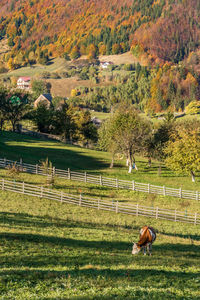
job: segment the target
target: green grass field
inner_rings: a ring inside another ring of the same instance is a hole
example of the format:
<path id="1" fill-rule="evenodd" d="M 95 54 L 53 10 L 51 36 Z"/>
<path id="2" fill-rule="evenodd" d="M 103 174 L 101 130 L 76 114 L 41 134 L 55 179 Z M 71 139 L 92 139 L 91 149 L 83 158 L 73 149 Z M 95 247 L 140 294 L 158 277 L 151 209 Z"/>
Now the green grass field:
<path id="1" fill-rule="evenodd" d="M 9 72 L 5 74 L 0 75 L 0 77 L 5 77 L 10 76 L 8 77 L 14 76 L 12 77 L 28 76 L 32 77 L 41 73 L 46 72 L 53 72 L 62 71 L 66 69 L 67 63 L 65 59 L 61 58 L 55 58 L 50 61 L 49 64 L 45 65 L 41 65 L 37 64 L 29 67 L 23 67 Z"/>
<path id="2" fill-rule="evenodd" d="M 45 199 L 27 196 L 9 192 L 1 191 L 0 204 L 0 299 L 85 299 L 177 299 L 199 299 L 200 271 L 200 235 L 199 226 L 164 221 L 118 214 L 111 212 L 104 212 L 70 205 Z M 116 167 L 112 170 L 108 169 L 110 157 L 108 153 L 85 149 L 56 142 L 43 141 L 12 133 L 5 132 L 0 135 L 0 145 L 1 157 L 18 160 L 22 157 L 24 162 L 35 163 L 47 157 L 58 167 L 64 169 L 69 167 L 76 170 L 86 170 L 92 173 L 130 179 L 135 178 L 137 174 L 128 175 L 123 161 L 118 161 Z M 118 190 L 60 179 L 56 178 L 54 188 L 69 193 L 81 193 L 88 196 L 97 198 L 142 203 L 146 205 L 158 205 L 164 207 L 200 212 L 199 205 L 196 201 L 185 201 L 170 197 L 162 197 L 129 191 Z M 151 170 L 147 168 L 145 159 L 138 158 L 139 171 L 137 175 L 138 181 L 151 180 L 158 183 L 162 181 L 169 184 L 176 185 L 179 178 L 187 187 L 192 187 L 189 177 L 178 177 L 164 168 L 160 178 L 157 174 L 157 165 L 155 161 Z M 131 256 L 132 242 L 138 240 L 139 228 L 145 224 L 153 226 L 157 231 L 157 239 L 153 247 L 153 253 L 151 257 L 140 254 L 136 256 Z M 12 180 L 24 181 L 41 186 L 46 184 L 46 177 L 21 173 L 12 177 L 8 170 L 0 170 L 0 177 Z M 197 181 L 195 188 L 199 185 Z"/>
<path id="3" fill-rule="evenodd" d="M 0 233 L 1 237 L 0 242 L 1 247 L 0 256 L 1 265 L 0 278 L 0 299 L 109 299 L 196 299 L 200 298 L 199 286 L 200 280 L 199 251 L 200 243 L 199 228 L 194 226 L 152 220 L 145 218 L 137 218 L 87 209 L 37 198 L 1 192 Z M 141 253 L 136 256 L 131 256 L 132 241 L 137 241 L 139 229 L 143 224 L 150 224 L 158 230 L 157 239 L 153 247 L 153 257 L 145 256 Z"/>
<path id="4" fill-rule="evenodd" d="M 72 170 L 80 170 L 111 177 L 116 177 L 120 179 L 131 180 L 158 185 L 163 185 L 176 188 L 180 188 L 192 190 L 200 190 L 200 178 L 196 177 L 196 182 L 192 184 L 190 176 L 178 175 L 169 170 L 163 165 L 161 175 L 158 175 L 158 169 L 159 165 L 157 161 L 153 161 L 152 165 L 149 169 L 146 158 L 136 157 L 136 162 L 139 170 L 129 174 L 126 166 L 125 165 L 125 159 L 120 159 L 116 160 L 114 169 L 110 169 L 109 166 L 111 160 L 111 156 L 109 153 L 87 149 L 76 146 L 68 145 L 59 142 L 38 140 L 30 137 L 9 132 L 3 132 L 0 136 L 0 156 L 9 159 L 18 160 L 22 158 L 24 162 L 37 164 L 41 160 L 48 158 L 57 168 L 64 169 L 70 168 Z"/>

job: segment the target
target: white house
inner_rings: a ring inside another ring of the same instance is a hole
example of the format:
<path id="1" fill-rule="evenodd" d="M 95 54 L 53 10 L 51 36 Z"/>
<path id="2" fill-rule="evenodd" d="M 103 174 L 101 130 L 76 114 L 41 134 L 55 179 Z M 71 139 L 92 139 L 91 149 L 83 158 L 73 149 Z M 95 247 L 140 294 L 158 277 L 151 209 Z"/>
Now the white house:
<path id="1" fill-rule="evenodd" d="M 17 88 L 24 89 L 30 89 L 30 87 L 31 77 L 19 77 L 17 81 Z"/>
<path id="2" fill-rule="evenodd" d="M 100 62 L 100 66 L 102 69 L 106 69 L 109 65 L 113 64 L 113 63 L 109 61 L 110 62 L 102 62 L 104 61 Z"/>

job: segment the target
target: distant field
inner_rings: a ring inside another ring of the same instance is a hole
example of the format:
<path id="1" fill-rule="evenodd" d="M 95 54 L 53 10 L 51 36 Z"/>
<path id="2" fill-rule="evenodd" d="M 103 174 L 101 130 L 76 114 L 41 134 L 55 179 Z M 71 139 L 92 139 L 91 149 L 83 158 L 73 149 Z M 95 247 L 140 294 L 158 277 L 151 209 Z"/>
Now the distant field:
<path id="1" fill-rule="evenodd" d="M 112 115 L 109 113 L 99 112 L 93 111 L 91 110 L 90 112 L 92 117 L 96 117 L 101 120 L 106 120 L 107 119 Z"/>
<path id="2" fill-rule="evenodd" d="M 106 83 L 98 84 L 93 83 L 91 80 L 80 80 L 76 77 L 70 77 L 72 78 L 53 79 L 47 79 L 46 81 L 51 83 L 51 91 L 52 95 L 57 96 L 66 97 L 70 97 L 71 93 L 71 90 L 77 88 L 81 86 L 89 87 L 93 87 L 110 85 L 112 83 L 110 82 Z"/>
<path id="3" fill-rule="evenodd" d="M 67 64 L 66 60 L 62 58 L 55 58 L 50 61 L 48 65 L 34 65 L 30 67 L 23 67 L 9 72 L 5 74 L 0 75 L 0 77 L 13 76 L 13 77 L 28 76 L 32 77 L 36 75 L 38 75 L 43 72 L 53 72 L 60 71 L 64 70 Z"/>
<path id="4" fill-rule="evenodd" d="M 123 53 L 124 54 L 113 55 L 109 55 L 101 56 L 99 57 L 100 61 L 110 62 L 114 62 L 112 63 L 117 65 L 124 64 L 131 64 L 139 62 L 139 60 L 131 54 L 130 50 L 129 52 Z"/>

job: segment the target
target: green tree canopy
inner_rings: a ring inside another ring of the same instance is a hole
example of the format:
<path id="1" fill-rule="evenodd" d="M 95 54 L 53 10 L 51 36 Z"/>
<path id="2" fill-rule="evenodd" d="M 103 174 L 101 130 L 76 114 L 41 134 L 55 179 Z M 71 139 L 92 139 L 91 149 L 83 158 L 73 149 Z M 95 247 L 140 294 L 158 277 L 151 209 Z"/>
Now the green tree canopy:
<path id="1" fill-rule="evenodd" d="M 165 160 L 166 166 L 178 173 L 183 173 L 192 175 L 192 181 L 195 181 L 195 172 L 200 171 L 200 126 L 193 129 L 189 128 L 185 128 L 179 127 L 176 132 L 171 135 L 171 139 L 168 143 L 166 149 L 165 147 L 165 152 L 167 156 Z"/>
<path id="2" fill-rule="evenodd" d="M 4 120 L 7 120 L 11 122 L 13 130 L 14 131 L 16 130 L 16 126 L 19 121 L 30 111 L 30 95 L 25 93 L 23 93 L 20 91 L 9 91 L 2 87 L 1 89 L 0 87 L 0 109 L 1 113 L 4 117 Z"/>
<path id="3" fill-rule="evenodd" d="M 111 147 L 111 152 L 117 152 L 123 154 L 127 158 L 129 167 L 129 172 L 131 172 L 133 163 L 135 160 L 135 154 L 143 151 L 147 140 L 148 140 L 151 133 L 151 127 L 149 121 L 146 120 L 140 117 L 131 105 L 129 108 L 121 106 L 119 109 L 109 121 L 108 119 L 109 125 L 108 123 L 107 127 L 109 131 L 107 135 L 108 141 L 104 144 L 107 148 Z"/>

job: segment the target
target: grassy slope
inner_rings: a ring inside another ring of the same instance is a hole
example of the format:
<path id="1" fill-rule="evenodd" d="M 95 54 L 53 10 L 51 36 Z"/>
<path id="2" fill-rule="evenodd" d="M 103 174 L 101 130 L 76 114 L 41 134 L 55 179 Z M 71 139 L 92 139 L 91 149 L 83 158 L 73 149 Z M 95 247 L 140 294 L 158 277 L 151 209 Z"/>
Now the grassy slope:
<path id="1" fill-rule="evenodd" d="M 5 192 L 1 192 L 0 203 L 0 288 L 0 298 L 5 299 L 128 299 L 198 299 L 200 295 L 199 291 L 200 273 L 199 262 L 200 256 L 199 252 L 200 244 L 199 226 L 169 222 L 145 218 L 139 218 L 112 213 L 93 210 L 59 203 L 52 201 Z M 26 161 L 36 162 L 41 158 L 49 157 L 58 167 L 85 168 L 96 173 L 106 173 L 109 155 L 102 152 L 93 151 L 52 142 L 40 141 L 10 133 L 4 133 L 0 138 L 1 156 L 7 156 L 13 159 L 18 159 L 22 156 Z M 138 194 L 131 192 L 118 191 L 91 185 L 87 187 L 83 184 L 56 179 L 55 188 L 72 193 L 81 192 L 94 197 L 120 197 L 129 198 L 129 201 L 137 201 L 148 204 L 152 202 L 170 206 L 174 203 L 179 206 L 181 200 L 170 198 L 153 198 L 149 195 Z M 146 224 L 150 224 L 158 230 L 158 236 L 153 248 L 153 257 L 146 257 L 141 254 L 135 257 L 131 255 L 132 241 L 137 241 L 140 227 Z M 41 185 L 45 184 L 45 178 L 40 176 L 20 174 L 17 180 L 24 180 L 28 182 Z M 191 200 L 191 207 L 193 211 L 199 211 L 199 204 Z M 0 170 L 1 176 L 11 179 L 8 171 Z M 120 171 L 116 168 L 115 173 L 120 176 Z M 155 179 L 160 179 L 154 174 Z M 142 172 L 140 178 L 144 177 Z M 126 170 L 122 169 L 122 173 Z"/>
<path id="2" fill-rule="evenodd" d="M 6 76 L 13 77 L 28 76 L 32 77 L 36 75 L 38 75 L 44 72 L 50 72 L 63 71 L 67 65 L 67 62 L 62 58 L 55 58 L 50 61 L 48 65 L 37 65 L 37 64 L 30 67 L 24 67 L 17 69 L 1 75 L 0 77 L 8 77 Z"/>
<path id="3" fill-rule="evenodd" d="M 39 160 L 48 158 L 56 167 L 64 169 L 70 168 L 73 170 L 84 170 L 92 173 L 121 178 L 121 179 L 134 180 L 141 182 L 174 187 L 181 187 L 185 189 L 199 190 L 199 178 L 197 178 L 196 183 L 192 183 L 190 177 L 184 176 L 178 176 L 163 166 L 161 176 L 158 176 L 158 163 L 154 161 L 150 169 L 147 165 L 147 159 L 140 157 L 136 157 L 136 162 L 139 169 L 138 173 L 134 170 L 132 174 L 128 174 L 124 159 L 118 159 L 116 162 L 116 167 L 112 169 L 109 168 L 109 165 L 111 157 L 109 153 L 91 150 L 79 147 L 72 146 L 57 142 L 45 141 L 38 140 L 27 136 L 16 134 L 8 132 L 4 132 L 0 137 L 0 146 L 1 152 L 0 156 L 16 160 L 23 158 L 24 162 L 31 163 L 38 163 Z"/>
<path id="4" fill-rule="evenodd" d="M 6 157 L 14 160 L 18 160 L 22 157 L 24 162 L 35 163 L 48 157 L 56 167 L 63 169 L 69 168 L 73 170 L 85 170 L 96 175 L 101 174 L 108 176 L 116 177 L 129 180 L 136 180 L 139 182 L 150 182 L 157 185 L 165 184 L 166 186 L 179 187 L 181 181 L 184 188 L 195 189 L 199 189 L 199 181 L 191 186 L 190 178 L 184 177 L 177 177 L 168 170 L 164 169 L 160 177 L 157 174 L 157 166 L 155 162 L 151 168 L 146 167 L 147 163 L 144 159 L 138 158 L 139 171 L 129 175 L 125 166 L 125 161 L 118 161 L 117 167 L 112 170 L 109 167 L 110 155 L 107 153 L 81 148 L 54 142 L 44 141 L 40 141 L 32 138 L 11 133 L 4 133 L 1 137 L 1 141 L 0 145 L 1 151 L 1 157 Z M 62 190 L 68 193 L 81 193 L 86 196 L 95 198 L 108 199 L 127 203 L 138 203 L 141 205 L 175 209 L 189 213 L 200 212 L 199 203 L 193 200 L 183 200 L 178 198 L 157 196 L 145 193 L 137 193 L 130 191 L 111 189 L 104 187 L 92 185 L 85 185 L 84 183 L 72 182 L 56 178 L 55 184 L 55 188 Z M 29 175 L 24 173 L 16 177 L 16 180 L 23 181 L 35 184 L 44 185 L 46 181 L 45 177 Z M 5 178 L 10 179 L 9 171 L 0 170 L 0 176 Z"/>
<path id="5" fill-rule="evenodd" d="M 0 205 L 0 262 L 1 266 L 0 275 L 0 299 L 103 299 L 198 299 L 200 295 L 199 290 L 200 271 L 199 264 L 200 254 L 199 250 L 200 244 L 199 228 L 189 225 L 170 223 L 163 221 L 149 220 L 145 218 L 137 218 L 81 208 L 42 199 L 28 197 L 5 192 L 1 192 Z M 137 241 L 140 227 L 146 223 L 154 226 L 159 232 L 153 248 L 153 257 L 140 255 L 136 256 L 131 255 L 132 241 Z"/>

